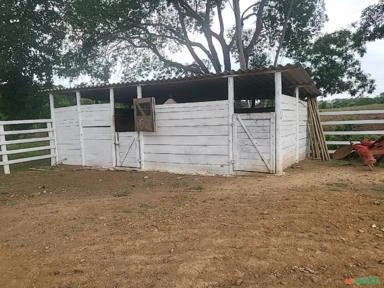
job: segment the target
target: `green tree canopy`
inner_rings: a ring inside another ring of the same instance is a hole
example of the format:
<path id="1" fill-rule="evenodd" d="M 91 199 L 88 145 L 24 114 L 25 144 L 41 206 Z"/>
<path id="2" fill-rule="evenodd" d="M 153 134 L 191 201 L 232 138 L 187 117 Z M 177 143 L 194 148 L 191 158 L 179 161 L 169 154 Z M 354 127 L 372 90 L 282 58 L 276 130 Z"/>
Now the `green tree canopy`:
<path id="1" fill-rule="evenodd" d="M 38 88 L 51 86 L 54 69 L 59 63 L 60 56 L 61 52 L 62 42 L 65 39 L 67 27 L 63 21 L 63 14 L 59 11 L 64 11 L 64 0 L 2 0 L 0 3 L 0 109 L 6 117 L 19 118 L 32 117 L 36 116 L 36 111 L 41 111 L 40 107 L 45 100 L 41 97 L 39 97 L 37 92 Z"/>

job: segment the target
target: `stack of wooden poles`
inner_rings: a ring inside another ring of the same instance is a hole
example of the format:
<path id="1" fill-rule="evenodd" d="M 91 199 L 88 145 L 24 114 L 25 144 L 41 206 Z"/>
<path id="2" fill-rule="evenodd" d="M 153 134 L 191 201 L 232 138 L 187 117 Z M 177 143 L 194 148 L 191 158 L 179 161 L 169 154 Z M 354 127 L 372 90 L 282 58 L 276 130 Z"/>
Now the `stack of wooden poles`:
<path id="1" fill-rule="evenodd" d="M 319 112 L 318 105 L 316 97 L 310 97 L 308 100 L 308 129 L 310 141 L 309 158 L 319 160 L 326 161 L 330 160 L 330 158 L 323 129 L 322 128 Z"/>

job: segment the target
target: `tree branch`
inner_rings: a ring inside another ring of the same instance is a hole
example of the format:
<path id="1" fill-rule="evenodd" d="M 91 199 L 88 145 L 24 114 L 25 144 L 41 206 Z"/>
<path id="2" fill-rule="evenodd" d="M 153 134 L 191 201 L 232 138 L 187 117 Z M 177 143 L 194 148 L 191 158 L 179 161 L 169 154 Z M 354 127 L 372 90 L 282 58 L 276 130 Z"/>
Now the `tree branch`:
<path id="1" fill-rule="evenodd" d="M 262 22 L 264 9 L 268 1 L 269 0 L 261 0 L 257 13 L 256 29 L 249 44 L 244 50 L 246 61 L 248 64 L 248 60 L 251 53 L 259 38 L 262 31 L 263 22 L 262 24 Z"/>
<path id="2" fill-rule="evenodd" d="M 282 34 L 279 41 L 278 48 L 276 52 L 274 63 L 274 66 L 276 66 L 278 62 L 279 55 L 281 51 L 284 41 L 288 25 L 289 19 L 291 15 L 293 10 L 294 0 L 291 0 L 287 15 L 286 16 L 285 21 L 283 27 Z"/>
<path id="3" fill-rule="evenodd" d="M 246 69 L 247 68 L 247 64 L 245 54 L 243 41 L 242 36 L 242 30 L 243 30 L 241 18 L 240 13 L 240 9 L 239 0 L 233 0 L 233 4 L 235 17 L 235 30 L 236 28 L 235 37 L 239 55 L 240 68 L 242 69 Z"/>

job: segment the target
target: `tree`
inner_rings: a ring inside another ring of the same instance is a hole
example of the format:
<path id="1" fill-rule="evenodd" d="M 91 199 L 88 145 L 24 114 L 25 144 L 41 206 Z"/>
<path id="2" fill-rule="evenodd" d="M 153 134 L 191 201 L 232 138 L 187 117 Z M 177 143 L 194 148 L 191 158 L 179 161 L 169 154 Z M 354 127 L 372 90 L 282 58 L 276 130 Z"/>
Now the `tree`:
<path id="1" fill-rule="evenodd" d="M 38 117 L 37 113 L 42 105 L 47 102 L 38 92 L 40 88 L 52 86 L 52 80 L 54 69 L 60 58 L 61 46 L 66 34 L 66 27 L 61 12 L 64 4 L 64 0 L 1 0 L 0 5 L 0 108 L 5 118 L 13 118 Z"/>
<path id="2" fill-rule="evenodd" d="M 326 18 L 323 0 L 296 0 L 293 6 L 291 0 L 257 0 L 247 7 L 241 7 L 239 0 L 179 0 L 131 1 L 120 0 L 110 1 L 94 0 L 90 3 L 84 0 L 71 0 L 67 11 L 73 26 L 73 37 L 77 45 L 76 57 L 71 53 L 68 63 L 74 64 L 73 58 L 82 63 L 100 61 L 98 67 L 107 67 L 116 62 L 122 63 L 122 66 L 130 67 L 133 54 L 137 63 L 143 63 L 145 68 L 149 59 L 157 61 L 158 66 L 151 68 L 162 73 L 165 69 L 172 74 L 200 74 L 234 69 L 234 61 L 238 61 L 242 69 L 248 68 L 252 57 L 258 51 L 277 46 L 284 33 L 284 45 L 279 50 L 289 53 L 315 37 L 319 32 Z M 187 52 L 191 61 L 181 59 L 177 60 L 169 56 L 180 51 Z M 94 65 L 85 65 L 82 71 L 98 76 L 103 69 L 94 70 Z M 224 11 L 232 11 L 231 19 L 225 18 Z M 292 7 L 292 12 L 287 14 L 288 8 Z"/>
<path id="3" fill-rule="evenodd" d="M 354 33 L 348 30 L 342 30 L 327 34 L 320 37 L 306 48 L 303 52 L 298 55 L 293 55 L 293 57 L 308 67 L 308 71 L 312 76 L 320 90 L 323 96 L 338 94 L 347 91 L 353 96 L 357 95 L 361 95 L 365 93 L 372 93 L 375 89 L 375 81 L 371 79 L 369 74 L 364 73 L 361 67 L 360 59 L 366 52 L 364 45 L 357 45 Z"/>
<path id="4" fill-rule="evenodd" d="M 379 3 L 369 6 L 365 9 L 363 11 L 361 15 L 361 20 L 359 26 L 358 34 L 364 42 L 373 41 L 384 38 L 384 1 L 382 0 Z"/>

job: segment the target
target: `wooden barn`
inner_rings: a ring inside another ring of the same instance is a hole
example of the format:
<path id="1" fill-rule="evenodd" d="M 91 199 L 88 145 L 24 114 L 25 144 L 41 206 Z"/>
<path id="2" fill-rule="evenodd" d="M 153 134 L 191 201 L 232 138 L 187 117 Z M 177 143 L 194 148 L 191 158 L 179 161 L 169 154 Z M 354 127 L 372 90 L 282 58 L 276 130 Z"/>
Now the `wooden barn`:
<path id="1" fill-rule="evenodd" d="M 105 167 L 121 167 L 182 173 L 216 174 L 231 175 L 241 171 L 261 172 L 278 174 L 291 165 L 305 159 L 307 147 L 307 98 L 313 96 L 317 96 L 319 92 L 309 75 L 301 66 L 288 65 L 245 71 L 234 71 L 201 76 L 93 86 L 80 88 L 54 90 L 50 91 L 51 110 L 59 163 L 74 165 Z"/>

